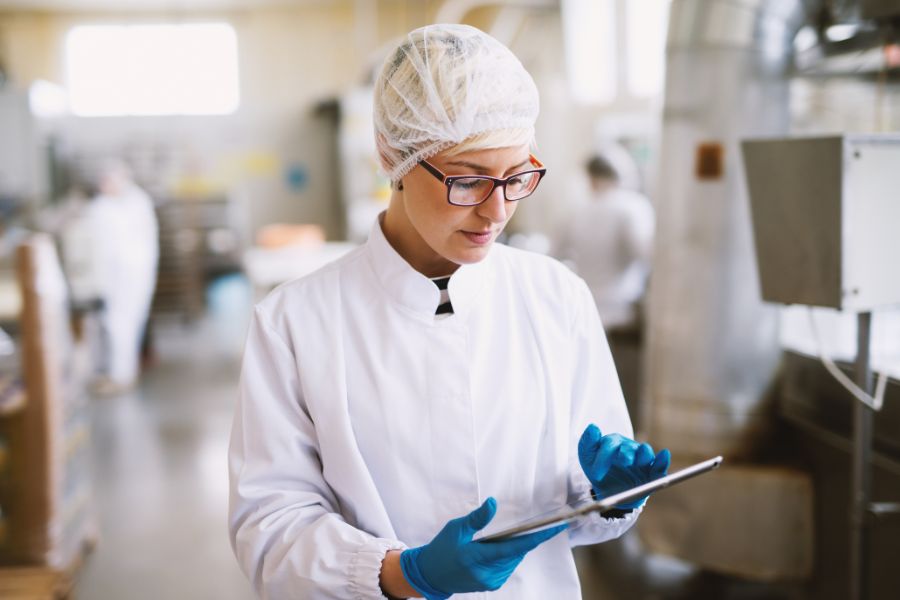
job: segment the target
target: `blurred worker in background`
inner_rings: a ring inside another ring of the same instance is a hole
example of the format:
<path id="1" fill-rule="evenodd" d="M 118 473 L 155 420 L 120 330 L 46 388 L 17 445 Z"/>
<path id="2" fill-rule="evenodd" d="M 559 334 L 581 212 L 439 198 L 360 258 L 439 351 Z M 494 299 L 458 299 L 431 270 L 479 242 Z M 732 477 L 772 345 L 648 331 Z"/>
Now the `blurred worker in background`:
<path id="1" fill-rule="evenodd" d="M 616 170 L 604 156 L 594 155 L 586 164 L 590 187 L 589 199 L 568 222 L 562 234 L 558 252 L 588 284 L 607 332 L 634 327 L 639 317 L 639 304 L 645 293 L 651 255 L 654 229 L 654 213 L 650 201 L 640 193 L 622 187 Z"/>
<path id="2" fill-rule="evenodd" d="M 158 241 L 158 226 L 152 200 L 132 179 L 130 171 L 124 163 L 112 160 L 103 163 L 97 181 L 97 193 L 87 205 L 84 217 L 85 227 L 91 231 L 94 288 L 102 303 L 100 315 L 101 329 L 105 343 L 104 376 L 97 382 L 96 391 L 103 394 L 111 394 L 127 390 L 135 384 L 139 373 L 140 348 L 155 288 L 159 252 Z"/>
<path id="3" fill-rule="evenodd" d="M 654 227 L 654 213 L 650 201 L 640 193 L 623 187 L 619 170 L 608 156 L 595 155 L 585 164 L 590 186 L 586 201 L 578 205 L 576 212 L 562 232 L 557 250 L 558 256 L 578 273 L 588 285 L 600 314 L 634 426 L 639 429 L 641 412 L 639 403 L 641 382 L 642 334 L 641 303 L 645 294 L 650 265 Z M 627 171 L 634 170 L 633 163 L 623 162 L 625 151 L 621 149 L 617 165 Z"/>

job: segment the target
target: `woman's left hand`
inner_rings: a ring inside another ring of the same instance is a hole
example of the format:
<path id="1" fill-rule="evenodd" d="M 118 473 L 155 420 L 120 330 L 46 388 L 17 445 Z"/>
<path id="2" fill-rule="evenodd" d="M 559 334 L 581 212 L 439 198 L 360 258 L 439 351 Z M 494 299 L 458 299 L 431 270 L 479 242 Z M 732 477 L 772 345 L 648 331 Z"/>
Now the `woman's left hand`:
<path id="1" fill-rule="evenodd" d="M 584 431 L 579 441 L 578 448 L 579 461 L 585 474 L 590 481 L 598 498 L 604 498 L 654 480 L 666 475 L 670 462 L 670 452 L 665 448 L 655 455 L 652 447 L 648 443 L 641 444 L 619 434 L 603 435 L 597 425 L 591 424 Z M 621 509 L 634 509 L 640 507 L 646 501 L 644 497 L 615 507 Z"/>

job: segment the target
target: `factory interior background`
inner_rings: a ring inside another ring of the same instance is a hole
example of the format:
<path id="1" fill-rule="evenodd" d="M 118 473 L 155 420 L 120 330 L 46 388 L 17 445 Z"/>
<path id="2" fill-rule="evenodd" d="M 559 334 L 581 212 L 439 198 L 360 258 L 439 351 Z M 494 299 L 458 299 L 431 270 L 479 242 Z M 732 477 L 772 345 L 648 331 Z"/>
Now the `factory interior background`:
<path id="1" fill-rule="evenodd" d="M 508 45 L 535 80 L 541 100 L 536 153 L 549 171 L 535 195 L 523 200 L 500 242 L 560 259 L 583 277 L 607 282 L 625 296 L 596 297 L 638 439 L 671 449 L 676 467 L 721 454 L 726 462 L 715 472 L 655 495 L 635 527 L 618 541 L 574 550 L 585 599 L 896 599 L 900 585 L 900 177 L 900 0 L 0 0 L 0 598 L 242 600 L 254 595 L 229 546 L 227 450 L 244 343 L 253 305 L 280 284 L 312 272 L 362 244 L 392 192 L 376 158 L 372 110 L 374 76 L 400 35 L 430 23 L 468 23 Z M 100 214 L 116 193 L 150 200 L 144 212 Z M 141 351 L 120 365 L 109 328 L 130 331 Z M 591 229 L 603 193 L 633 208 Z M 600 193 L 594 184 L 596 157 L 615 174 Z M 146 286 L 147 321 L 137 309 Z"/>

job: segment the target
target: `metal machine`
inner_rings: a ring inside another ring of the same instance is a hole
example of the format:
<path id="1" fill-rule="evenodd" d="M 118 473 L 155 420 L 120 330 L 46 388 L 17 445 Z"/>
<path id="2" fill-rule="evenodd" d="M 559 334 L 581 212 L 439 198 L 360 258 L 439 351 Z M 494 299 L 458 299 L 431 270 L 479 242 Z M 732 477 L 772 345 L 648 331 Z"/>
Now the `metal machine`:
<path id="1" fill-rule="evenodd" d="M 900 503 L 871 503 L 872 491 L 871 463 L 874 413 L 881 409 L 881 399 L 868 397 L 873 391 L 870 357 L 872 310 L 887 305 L 900 305 L 900 279 L 890 274 L 900 259 L 900 240 L 895 229 L 900 221 L 900 202 L 896 201 L 900 184 L 900 135 L 846 135 L 810 138 L 793 138 L 745 141 L 743 146 L 762 296 L 768 302 L 822 306 L 858 313 L 856 390 L 859 400 L 854 407 L 853 450 L 850 525 L 851 599 L 868 598 L 868 563 L 871 513 L 900 513 Z"/>

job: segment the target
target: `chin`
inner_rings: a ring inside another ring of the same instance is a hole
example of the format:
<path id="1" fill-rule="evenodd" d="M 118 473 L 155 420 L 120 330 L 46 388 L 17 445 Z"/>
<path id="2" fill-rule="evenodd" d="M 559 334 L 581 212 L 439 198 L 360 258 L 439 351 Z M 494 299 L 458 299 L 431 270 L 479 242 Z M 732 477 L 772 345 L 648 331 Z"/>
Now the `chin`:
<path id="1" fill-rule="evenodd" d="M 493 244 L 493 242 L 486 246 L 477 248 L 470 248 L 456 253 L 450 259 L 451 261 L 461 265 L 478 263 L 486 258 Z"/>

